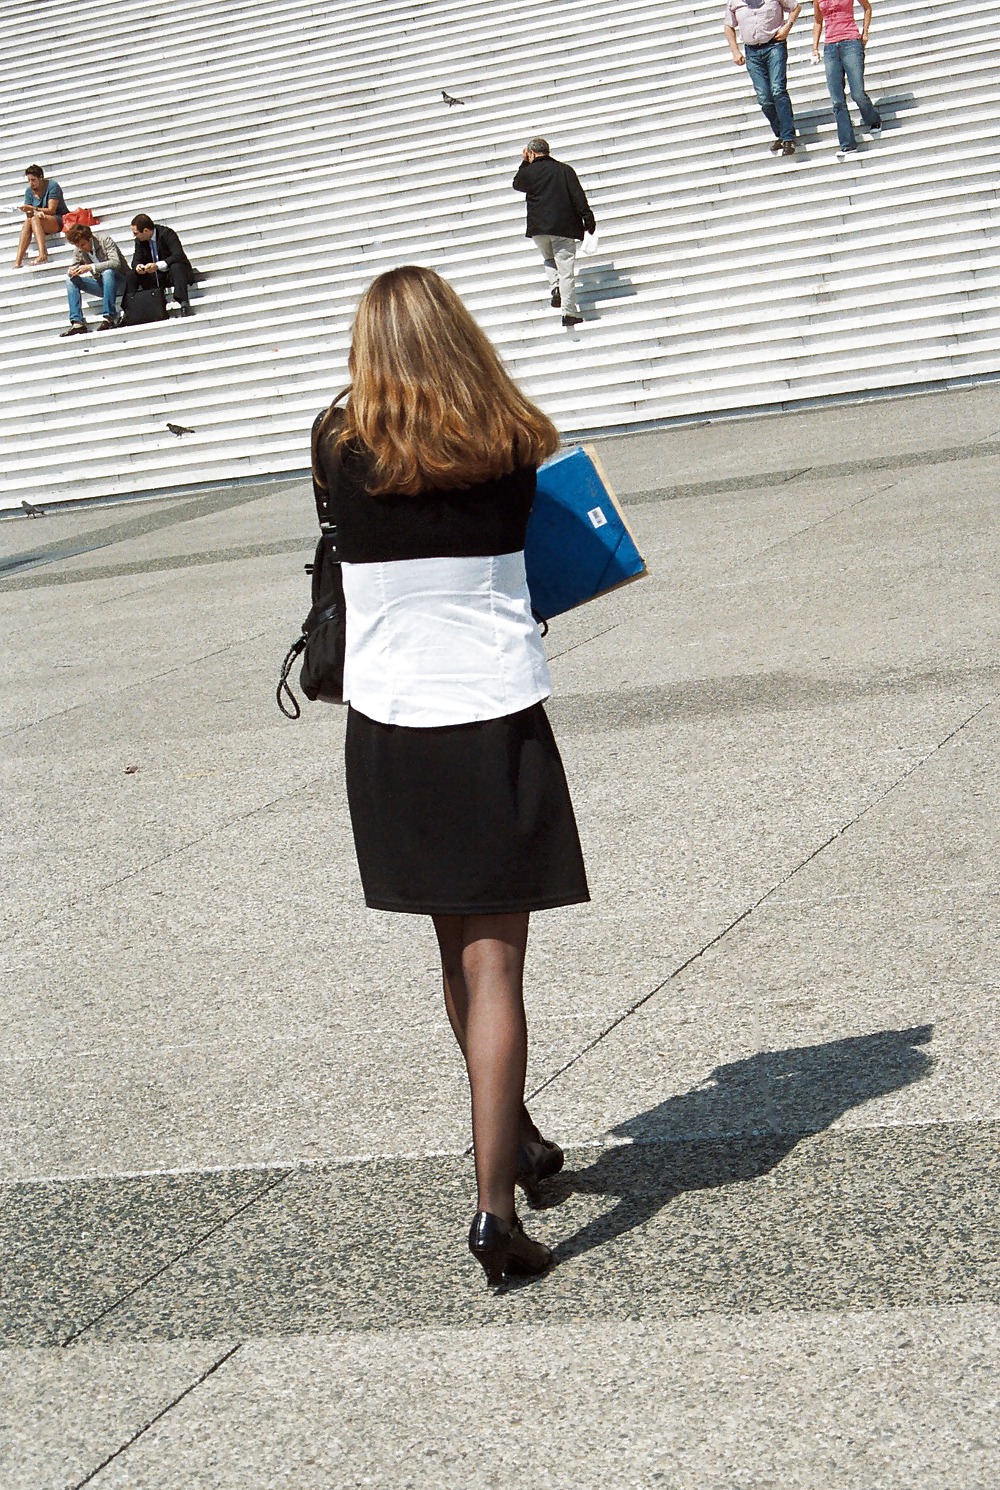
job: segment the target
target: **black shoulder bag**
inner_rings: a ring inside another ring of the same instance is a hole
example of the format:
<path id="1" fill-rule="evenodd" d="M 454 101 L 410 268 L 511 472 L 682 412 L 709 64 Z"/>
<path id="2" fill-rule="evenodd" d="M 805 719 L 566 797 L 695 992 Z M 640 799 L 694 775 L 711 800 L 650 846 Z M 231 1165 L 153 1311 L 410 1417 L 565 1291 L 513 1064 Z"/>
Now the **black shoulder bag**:
<path id="1" fill-rule="evenodd" d="M 320 488 L 314 477 L 313 488 L 321 533 L 312 563 L 305 566 L 306 573 L 311 575 L 311 608 L 282 663 L 276 694 L 277 706 L 287 718 L 298 719 L 302 710 L 288 681 L 293 664 L 301 655 L 300 688 L 309 700 L 342 704 L 346 634 L 346 609 L 335 525 L 332 521 L 331 491 Z M 325 416 L 320 415 L 313 427 L 314 447 L 320 422 Z"/>

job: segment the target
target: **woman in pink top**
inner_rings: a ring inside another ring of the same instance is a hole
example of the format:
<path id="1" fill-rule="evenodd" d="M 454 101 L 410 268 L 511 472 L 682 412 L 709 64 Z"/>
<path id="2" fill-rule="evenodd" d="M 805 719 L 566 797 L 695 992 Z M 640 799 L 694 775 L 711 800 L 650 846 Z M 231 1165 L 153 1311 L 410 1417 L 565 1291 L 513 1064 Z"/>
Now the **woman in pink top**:
<path id="1" fill-rule="evenodd" d="M 827 85 L 837 126 L 840 152 L 854 152 L 858 147 L 845 96 L 845 77 L 865 125 L 874 132 L 881 131 L 882 119 L 864 87 L 864 59 L 872 13 L 871 0 L 859 0 L 864 15 L 860 32 L 854 17 L 854 0 L 814 0 L 813 56 L 818 61 L 820 39 L 825 27 L 826 37 L 823 54 Z"/>

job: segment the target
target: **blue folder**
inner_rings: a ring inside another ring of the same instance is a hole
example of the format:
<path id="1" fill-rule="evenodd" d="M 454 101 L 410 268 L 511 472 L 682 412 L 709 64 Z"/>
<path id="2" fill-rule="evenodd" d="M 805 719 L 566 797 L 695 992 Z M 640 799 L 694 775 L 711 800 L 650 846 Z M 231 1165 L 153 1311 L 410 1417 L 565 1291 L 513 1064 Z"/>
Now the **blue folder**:
<path id="1" fill-rule="evenodd" d="M 608 481 L 595 456 L 579 446 L 548 461 L 538 470 L 536 495 L 527 526 L 525 560 L 529 593 L 535 614 L 546 620 L 644 575 L 647 571 Z"/>

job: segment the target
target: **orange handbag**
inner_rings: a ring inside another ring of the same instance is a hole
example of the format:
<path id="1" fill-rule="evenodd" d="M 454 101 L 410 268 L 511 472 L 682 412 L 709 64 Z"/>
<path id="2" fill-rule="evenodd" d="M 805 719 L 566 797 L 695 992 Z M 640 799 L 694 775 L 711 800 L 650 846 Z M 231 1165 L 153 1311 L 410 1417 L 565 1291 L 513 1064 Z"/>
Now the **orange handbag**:
<path id="1" fill-rule="evenodd" d="M 78 225 L 93 226 L 100 224 L 100 219 L 87 207 L 67 211 L 63 216 L 62 230 L 64 235 L 73 227 Z"/>

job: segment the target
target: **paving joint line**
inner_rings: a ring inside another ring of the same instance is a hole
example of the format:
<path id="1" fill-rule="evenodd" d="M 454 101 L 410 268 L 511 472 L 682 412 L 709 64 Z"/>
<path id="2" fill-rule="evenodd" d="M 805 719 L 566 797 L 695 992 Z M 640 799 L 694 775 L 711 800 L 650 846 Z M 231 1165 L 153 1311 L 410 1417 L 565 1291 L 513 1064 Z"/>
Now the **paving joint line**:
<path id="1" fill-rule="evenodd" d="M 310 1158 L 292 1158 L 279 1162 L 235 1162 L 229 1165 L 193 1165 L 168 1169 L 37 1176 L 0 1181 L 0 1190 L 31 1186 L 75 1184 L 106 1180 L 125 1183 L 139 1179 L 166 1175 L 183 1179 L 256 1174 L 269 1175 L 282 1171 L 269 1190 L 290 1179 L 318 1172 L 351 1169 L 393 1163 L 414 1165 L 434 1160 L 468 1159 L 473 1155 L 471 1142 L 462 1148 L 375 1152 Z M 694 1129 L 663 1134 L 652 1133 L 626 1137 L 607 1132 L 596 1137 L 572 1139 L 565 1144 L 566 1153 L 595 1152 L 615 1148 L 667 1147 L 681 1143 L 717 1144 L 745 1138 L 772 1138 L 777 1134 L 801 1138 L 818 1137 L 830 1131 L 855 1136 L 868 1133 L 938 1127 L 973 1128 L 996 1127 L 1000 1133 L 1000 1115 L 974 1118 L 923 1116 L 865 1124 L 839 1129 L 807 1127 L 762 1127 L 719 1128 L 704 1134 Z M 208 1239 L 203 1237 L 167 1264 L 167 1268 Z M 60 1342 L 51 1349 L 66 1349 L 71 1342 Z M 226 1225 L 238 1214 L 234 1212 L 220 1224 Z M 91 1321 L 80 1329 L 90 1329 Z"/>
<path id="2" fill-rule="evenodd" d="M 184 843 L 112 880 L 103 883 L 34 918 L 34 924 L 49 920 L 61 911 L 87 903 L 99 895 L 106 893 L 199 846 L 218 834 L 226 832 L 237 824 L 247 821 L 281 802 L 289 800 L 326 777 L 326 773 L 321 771 L 315 777 L 300 783 L 292 789 L 222 821 L 205 833 Z M 18 939 L 22 935 L 19 931 L 0 938 L 0 946 Z"/>
<path id="3" fill-rule="evenodd" d="M 187 659 L 151 675 L 140 678 L 98 696 L 98 702 L 118 697 L 132 689 L 142 687 L 191 667 L 196 667 L 232 649 L 271 635 L 269 631 L 262 631 L 227 643 L 197 657 Z M 93 696 L 84 701 L 71 704 L 52 713 L 16 726 L 0 733 L 0 743 L 43 725 L 52 723 L 80 710 L 91 708 L 95 701 Z"/>
<path id="4" fill-rule="evenodd" d="M 72 898 L 36 916 L 33 925 L 48 921 L 62 911 L 87 903 L 96 897 L 115 889 L 182 854 L 204 843 L 219 833 L 225 832 L 237 824 L 243 822 L 312 786 L 325 775 L 321 771 L 317 776 L 299 784 L 291 790 L 254 806 L 248 810 L 223 820 L 208 831 L 113 879 L 103 882 L 80 895 Z M 19 931 L 0 936 L 0 947 L 16 940 L 22 935 Z M 74 705 L 63 713 L 71 712 L 82 705 Z M 212 657 L 218 653 L 207 654 Z"/>
<path id="5" fill-rule="evenodd" d="M 559 1068 L 526 1095 L 526 1101 L 532 1101 L 580 1061 L 680 975 L 722 941 L 737 927 L 774 896 L 832 844 L 841 838 L 881 804 L 979 716 L 1000 701 L 1000 694 L 996 694 L 982 704 L 952 729 L 934 746 L 910 766 L 881 793 L 829 836 L 708 941 L 690 955 L 655 986 L 622 1013 Z"/>
<path id="6" fill-rule="evenodd" d="M 763 471 L 746 475 L 724 477 L 632 492 L 622 497 L 625 504 L 633 503 L 637 505 L 747 492 L 752 493 L 784 485 L 807 476 L 832 480 L 870 473 L 910 470 L 1000 454 L 1000 440 L 991 437 L 971 443 L 920 451 L 904 451 L 891 455 L 873 456 L 863 460 L 835 462 L 798 468 Z"/>
<path id="7" fill-rule="evenodd" d="M 79 541 L 91 542 L 94 548 L 102 548 L 144 537 L 184 523 L 222 514 L 260 499 L 267 494 L 263 483 L 250 494 L 241 486 L 231 486 L 222 492 L 178 497 L 171 506 L 161 505 L 156 499 L 137 494 L 135 500 L 142 504 L 141 511 L 112 523 L 92 529 L 89 535 L 81 535 Z M 35 550 L 41 562 L 59 562 L 60 552 L 68 540 L 50 539 Z M 106 507 L 91 507 L 87 504 L 69 503 L 51 506 L 45 515 L 54 518 L 87 510 L 104 511 Z M 15 556 L 11 556 L 9 562 L 15 561 Z"/>
<path id="8" fill-rule="evenodd" d="M 60 562 L 61 558 L 70 559 L 89 550 L 78 550 L 73 553 L 26 565 L 7 574 L 0 573 L 0 592 L 16 592 L 103 580 L 172 572 L 176 570 L 299 553 L 306 554 L 314 548 L 313 536 L 275 540 L 271 542 L 232 547 L 225 549 L 204 549 L 187 554 L 159 556 L 153 558 L 43 573 L 34 572 L 47 563 Z M 110 546 L 101 544 L 97 550 Z"/>
<path id="9" fill-rule="evenodd" d="M 295 1172 L 293 1168 L 285 1167 L 276 1179 L 256 1191 L 250 1198 L 218 1221 L 161 1266 L 122 1293 L 96 1315 L 73 1331 L 60 1345 L 64 1349 L 72 1346 L 89 1330 L 158 1278 L 162 1276 L 181 1260 L 191 1255 L 208 1240 L 282 1184 Z"/>
<path id="10" fill-rule="evenodd" d="M 593 635 L 579 641 L 565 648 L 561 651 L 552 653 L 547 660 L 551 663 L 579 648 L 589 644 L 618 628 L 622 623 L 617 622 Z"/>
<path id="11" fill-rule="evenodd" d="M 241 1341 L 227 1351 L 160 1411 L 151 1418 L 130 1438 L 73 1486 L 71 1490 L 80 1490 L 95 1479 L 103 1470 L 124 1453 L 186 1397 L 218 1370 L 243 1347 Z"/>
<path id="12" fill-rule="evenodd" d="M 743 560 L 744 564 L 749 563 L 765 554 L 792 542 L 796 539 L 836 519 L 873 499 L 877 496 L 893 489 L 898 483 L 894 481 L 884 486 L 878 487 L 852 502 L 848 503 L 823 517 L 791 533 L 753 554 L 749 555 Z"/>

